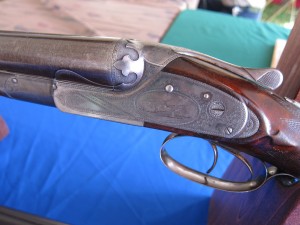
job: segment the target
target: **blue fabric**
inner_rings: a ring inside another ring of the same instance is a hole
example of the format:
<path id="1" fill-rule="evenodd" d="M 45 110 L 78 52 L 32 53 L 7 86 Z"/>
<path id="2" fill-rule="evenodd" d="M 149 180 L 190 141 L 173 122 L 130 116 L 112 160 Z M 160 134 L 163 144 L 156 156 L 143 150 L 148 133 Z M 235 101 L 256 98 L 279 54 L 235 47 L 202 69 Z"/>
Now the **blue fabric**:
<path id="1" fill-rule="evenodd" d="M 110 122 L 63 113 L 54 108 L 8 99 L 0 98 L 0 113 L 6 121 L 10 129 L 10 135 L 0 143 L 0 204 L 21 210 L 72 224 L 119 224 L 182 224 L 197 225 L 206 224 L 209 202 L 213 189 L 202 186 L 180 177 L 163 166 L 159 157 L 159 149 L 162 142 L 168 133 L 161 131 Z M 208 53 L 209 48 L 212 52 L 219 53 L 218 49 L 222 49 L 222 56 L 231 56 L 232 61 L 245 62 L 245 57 L 255 58 L 255 54 L 264 52 L 266 46 L 270 47 L 270 40 L 266 44 L 263 40 L 260 33 L 256 33 L 248 43 L 255 43 L 262 40 L 261 48 L 249 49 L 241 58 L 241 52 L 231 52 L 232 46 L 235 46 L 235 50 L 244 47 L 239 41 L 233 42 L 228 46 L 230 34 L 239 35 L 238 31 L 229 23 L 232 19 L 226 16 L 200 12 L 186 11 L 179 16 L 165 37 L 164 42 L 187 47 Z M 183 138 L 171 143 L 170 150 L 175 158 L 196 169 L 204 171 L 212 164 L 212 153 L 207 143 L 199 139 L 191 138 Z M 221 154 L 218 166 L 213 173 L 220 177 L 232 159 L 226 154 Z M 266 35 L 280 36 L 283 32 L 270 26 L 264 26 L 252 24 L 247 27 L 259 27 L 259 31 Z M 218 38 L 225 32 L 227 39 L 226 46 L 222 47 L 222 39 Z M 244 36 L 235 40 L 249 40 L 245 33 L 241 32 Z M 220 32 L 212 32 L 211 26 Z M 206 26 L 208 22 L 212 25 Z M 213 23 L 213 18 L 217 18 Z M 206 23 L 205 18 L 209 19 Z"/>
<path id="2" fill-rule="evenodd" d="M 159 147 L 163 140 L 167 136 L 167 132 L 104 121 L 63 113 L 54 108 L 13 100 L 0 98 L 0 113 L 6 121 L 10 129 L 10 134 L 4 141 L 0 142 L 0 204 L 73 224 L 182 224 L 183 220 L 187 224 L 205 224 L 208 210 L 209 198 L 213 190 L 186 180 L 172 173 L 162 165 L 159 156 Z M 175 157 L 195 168 L 205 171 L 212 162 L 212 154 L 207 145 L 201 141 L 193 139 L 177 140 L 171 147 Z M 226 168 L 228 162 L 222 164 L 217 175 L 221 175 L 221 170 Z M 227 160 L 221 157 L 220 162 Z"/>

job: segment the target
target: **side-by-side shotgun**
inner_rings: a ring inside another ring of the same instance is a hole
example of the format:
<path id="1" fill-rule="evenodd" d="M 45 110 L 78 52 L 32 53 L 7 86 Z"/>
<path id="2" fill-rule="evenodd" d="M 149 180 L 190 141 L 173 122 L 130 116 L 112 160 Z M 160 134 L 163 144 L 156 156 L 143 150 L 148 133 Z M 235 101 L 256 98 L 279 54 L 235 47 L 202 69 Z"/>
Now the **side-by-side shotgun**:
<path id="1" fill-rule="evenodd" d="M 172 132 L 166 139 L 161 149 L 161 157 L 166 166 L 175 172 L 191 180 L 219 189 L 238 192 L 254 190 L 261 186 L 269 179 L 275 176 L 289 176 L 295 183 L 300 174 L 300 106 L 292 100 L 278 96 L 273 91 L 283 82 L 283 75 L 276 69 L 254 69 L 239 67 L 191 50 L 161 44 L 114 38 L 52 35 L 1 31 L 0 36 L 0 95 L 7 97 L 56 107 L 64 112 L 164 130 Z M 198 172 L 183 165 L 173 159 L 167 152 L 164 146 L 169 140 L 182 135 L 194 136 L 208 140 L 212 145 L 215 155 L 214 164 L 207 173 Z M 218 155 L 217 146 L 224 148 L 240 159 L 252 171 L 252 167 L 240 152 L 254 156 L 263 162 L 264 174 L 245 182 L 234 182 L 210 176 L 209 172 L 213 169 Z"/>

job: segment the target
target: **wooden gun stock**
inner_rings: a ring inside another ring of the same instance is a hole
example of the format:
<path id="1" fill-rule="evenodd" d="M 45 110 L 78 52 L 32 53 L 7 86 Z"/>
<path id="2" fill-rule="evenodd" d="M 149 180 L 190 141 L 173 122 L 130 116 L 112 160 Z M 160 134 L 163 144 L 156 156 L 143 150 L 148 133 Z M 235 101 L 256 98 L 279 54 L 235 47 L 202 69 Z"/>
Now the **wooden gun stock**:
<path id="1" fill-rule="evenodd" d="M 279 168 L 296 176 L 300 176 L 300 144 L 299 140 L 300 120 L 300 115 L 299 106 L 291 100 L 289 101 L 276 95 L 271 91 L 249 80 L 225 74 L 230 71 L 219 72 L 219 68 L 208 68 L 200 64 L 187 59 L 180 58 L 175 60 L 167 66 L 164 70 L 175 74 L 187 77 L 204 82 L 219 89 L 229 93 L 235 93 L 239 95 L 241 100 L 245 102 L 246 106 L 250 110 L 256 115 L 259 122 L 259 127 L 256 133 L 248 137 L 218 138 L 210 138 L 222 146 L 229 148 L 237 149 L 251 155 L 277 166 Z M 253 124 L 251 120 L 246 126 L 252 126 Z"/>

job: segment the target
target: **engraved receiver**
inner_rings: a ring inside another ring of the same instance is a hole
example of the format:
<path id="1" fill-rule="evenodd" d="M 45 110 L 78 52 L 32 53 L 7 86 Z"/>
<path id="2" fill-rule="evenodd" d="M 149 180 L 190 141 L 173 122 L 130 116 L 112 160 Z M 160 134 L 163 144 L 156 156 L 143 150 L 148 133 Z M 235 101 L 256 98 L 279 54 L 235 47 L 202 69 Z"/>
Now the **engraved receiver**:
<path id="1" fill-rule="evenodd" d="M 67 36 L 12 32 L 0 32 L 0 95 L 8 97 L 57 107 L 64 112 L 142 126 L 174 132 L 165 141 L 161 149 L 161 157 L 166 166 L 177 173 L 191 180 L 217 188 L 230 191 L 246 191 L 255 190 L 272 177 L 282 175 L 288 176 L 295 182 L 300 175 L 300 146 L 299 142 L 300 118 L 300 107 L 294 102 L 276 95 L 272 92 L 282 83 L 283 75 L 275 69 L 253 69 L 238 67 L 199 53 L 181 48 L 165 45 L 113 38 Z M 209 140 L 215 153 L 215 163 L 206 174 L 195 171 L 182 165 L 169 156 L 164 146 L 167 142 L 176 137 L 183 135 L 200 137 Z M 252 173 L 251 166 L 244 157 L 239 154 L 240 150 L 274 166 L 268 167 L 264 164 L 264 175 L 246 182 L 233 182 L 219 179 L 208 175 L 213 169 L 217 159 L 217 145 L 221 146 L 243 161 Z"/>

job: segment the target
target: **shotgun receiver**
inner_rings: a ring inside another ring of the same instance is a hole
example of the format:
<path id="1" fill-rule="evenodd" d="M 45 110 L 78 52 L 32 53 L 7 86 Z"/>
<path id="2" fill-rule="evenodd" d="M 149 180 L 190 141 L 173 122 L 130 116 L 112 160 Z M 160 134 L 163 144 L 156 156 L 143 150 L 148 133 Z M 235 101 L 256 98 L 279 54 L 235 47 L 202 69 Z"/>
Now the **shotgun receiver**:
<path id="1" fill-rule="evenodd" d="M 284 76 L 276 69 L 253 69 L 238 67 L 200 53 L 181 48 L 160 44 L 113 38 L 68 36 L 13 32 L 0 32 L 0 95 L 7 97 L 53 106 L 65 112 L 174 132 L 165 141 L 161 149 L 161 157 L 166 166 L 181 175 L 194 181 L 219 189 L 238 192 L 254 190 L 261 186 L 272 177 L 280 175 L 290 176 L 295 182 L 300 175 L 300 107 L 293 101 L 272 93 L 282 82 Z M 173 159 L 164 148 L 164 144 L 175 137 L 183 135 L 195 136 L 208 140 L 212 145 L 217 161 L 217 146 L 221 146 L 242 160 L 252 172 L 251 166 L 239 152 L 246 153 L 274 165 L 269 167 L 264 164 L 265 174 L 245 182 L 235 182 L 219 179 L 209 175 L 215 164 L 205 173 L 198 172 L 182 165 Z"/>

